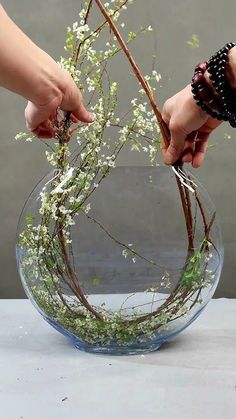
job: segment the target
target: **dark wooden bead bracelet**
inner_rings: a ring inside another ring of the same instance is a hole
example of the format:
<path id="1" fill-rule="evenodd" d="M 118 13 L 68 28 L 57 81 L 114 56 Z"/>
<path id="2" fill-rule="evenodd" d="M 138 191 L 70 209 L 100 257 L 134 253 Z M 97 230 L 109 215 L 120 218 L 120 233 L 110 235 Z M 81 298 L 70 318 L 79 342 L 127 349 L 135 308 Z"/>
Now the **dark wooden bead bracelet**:
<path id="1" fill-rule="evenodd" d="M 209 74 L 210 79 L 215 90 L 219 95 L 223 110 L 223 114 L 225 115 L 231 126 L 236 127 L 236 90 L 231 87 L 226 77 L 226 67 L 228 60 L 228 53 L 236 44 L 232 42 L 228 43 L 211 57 L 207 64 L 207 70 Z"/>
<path id="2" fill-rule="evenodd" d="M 215 96 L 214 98 L 213 90 L 208 84 L 204 76 L 204 74 L 207 68 L 207 63 L 205 62 L 199 64 L 196 66 L 194 76 L 193 76 L 191 85 L 193 96 L 197 104 L 202 110 L 206 112 L 211 116 L 219 120 L 227 120 L 225 114 L 221 113 L 222 109 L 221 103 L 219 101 Z M 215 108 L 217 111 L 216 113 Z"/>
<path id="3" fill-rule="evenodd" d="M 193 96 L 199 106 L 212 117 L 221 120 L 228 121 L 232 127 L 236 127 L 236 89 L 231 88 L 225 75 L 227 62 L 228 62 L 228 51 L 235 46 L 235 43 L 228 43 L 211 57 L 209 61 L 197 65 L 195 69 L 194 75 L 191 83 Z M 204 74 L 207 70 L 212 83 L 212 87 L 207 83 Z"/>

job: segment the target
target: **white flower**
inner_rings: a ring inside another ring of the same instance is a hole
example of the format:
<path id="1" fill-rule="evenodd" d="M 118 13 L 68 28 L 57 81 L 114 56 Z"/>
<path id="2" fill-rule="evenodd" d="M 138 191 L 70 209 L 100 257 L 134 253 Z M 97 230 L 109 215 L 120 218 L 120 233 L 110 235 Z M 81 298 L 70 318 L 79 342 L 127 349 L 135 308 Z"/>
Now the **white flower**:
<path id="1" fill-rule="evenodd" d="M 131 147 L 131 151 L 136 151 L 140 152 L 140 148 L 139 144 L 133 143 Z"/>
<path id="2" fill-rule="evenodd" d="M 91 204 L 89 203 L 88 203 L 85 208 L 84 211 L 87 215 L 88 213 L 89 212 L 91 208 Z"/>
<path id="3" fill-rule="evenodd" d="M 146 108 L 143 104 L 139 104 L 138 107 L 141 111 L 142 112 L 146 112 Z"/>
<path id="4" fill-rule="evenodd" d="M 19 133 L 15 135 L 15 140 L 25 140 L 27 142 L 32 142 L 32 139 L 36 136 L 33 134 L 28 133 L 20 132 Z"/>
<path id="5" fill-rule="evenodd" d="M 60 205 L 59 210 L 62 214 L 67 214 L 68 212 L 68 210 L 64 207 L 66 206 L 61 206 Z"/>
<path id="6" fill-rule="evenodd" d="M 125 248 L 122 252 L 122 254 L 126 259 L 127 257 L 129 253 L 130 252 L 126 249 Z"/>

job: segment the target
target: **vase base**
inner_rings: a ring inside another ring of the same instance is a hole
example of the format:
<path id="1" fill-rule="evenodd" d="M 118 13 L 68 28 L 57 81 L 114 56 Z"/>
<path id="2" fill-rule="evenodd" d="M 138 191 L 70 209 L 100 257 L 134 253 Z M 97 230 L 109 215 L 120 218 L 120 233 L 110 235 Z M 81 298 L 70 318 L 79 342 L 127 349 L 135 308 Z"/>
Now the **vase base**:
<path id="1" fill-rule="evenodd" d="M 153 352 L 159 349 L 165 342 L 151 345 L 147 346 L 134 347 L 130 346 L 98 346 L 86 344 L 81 344 L 81 342 L 74 342 L 74 346 L 78 349 L 87 352 L 97 354 L 112 355 L 116 356 L 125 355 L 139 355 L 151 352 Z"/>
<path id="2" fill-rule="evenodd" d="M 140 342 L 127 345 L 118 345 L 117 343 L 109 344 L 105 346 L 99 345 L 95 343 L 91 344 L 87 343 L 81 339 L 78 339 L 78 337 L 64 328 L 59 324 L 49 317 L 44 316 L 44 319 L 55 329 L 62 334 L 78 349 L 85 352 L 97 354 L 112 355 L 140 355 L 146 353 L 153 352 L 157 350 L 165 343 L 170 339 L 166 339 L 160 338 L 157 340 L 151 342 L 148 338 Z"/>

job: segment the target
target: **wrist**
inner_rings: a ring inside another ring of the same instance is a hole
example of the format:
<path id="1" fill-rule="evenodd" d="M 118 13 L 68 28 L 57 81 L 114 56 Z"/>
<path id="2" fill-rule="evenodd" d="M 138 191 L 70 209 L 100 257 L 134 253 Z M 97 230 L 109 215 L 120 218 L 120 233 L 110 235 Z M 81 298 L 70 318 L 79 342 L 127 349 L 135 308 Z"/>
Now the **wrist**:
<path id="1" fill-rule="evenodd" d="M 225 75 L 228 82 L 231 88 L 236 88 L 236 46 L 231 49 L 230 50 L 228 54 L 228 60 L 225 67 Z M 212 87 L 213 91 L 214 89 L 208 70 L 206 70 L 204 74 L 205 79 L 208 85 Z"/>
<path id="2" fill-rule="evenodd" d="M 41 57 L 39 56 L 36 64 L 34 64 L 34 74 L 32 78 L 32 89 L 29 93 L 27 99 L 34 103 L 38 106 L 46 106 L 52 102 L 58 102 L 57 106 L 59 106 L 62 100 L 65 89 L 66 83 L 66 76 L 57 63 L 49 56 L 45 52 L 40 50 L 42 55 Z"/>
<path id="3" fill-rule="evenodd" d="M 236 87 L 236 46 L 232 48 L 231 48 L 229 52 L 228 53 L 228 61 L 226 62 L 225 71 L 225 76 L 231 88 L 235 89 Z M 211 80 L 209 72 L 206 70 L 204 74 L 205 79 L 208 85 L 211 86 L 212 89 L 215 90 Z"/>
<path id="4" fill-rule="evenodd" d="M 201 63 L 196 66 L 192 82 L 192 88 L 193 96 L 197 104 L 211 116 L 216 119 L 221 120 L 228 121 L 232 127 L 236 127 L 236 115 L 235 111 L 236 107 L 236 56 L 236 52 L 235 43 L 230 42 L 214 54 L 207 62 Z"/>
<path id="5" fill-rule="evenodd" d="M 0 86 L 4 87 L 24 97 L 39 106 L 47 104 L 56 98 L 60 103 L 66 84 L 66 77 L 64 73 L 53 59 L 30 40 L 15 24 L 7 15 L 0 5 Z M 6 36 L 8 41 L 6 46 Z"/>

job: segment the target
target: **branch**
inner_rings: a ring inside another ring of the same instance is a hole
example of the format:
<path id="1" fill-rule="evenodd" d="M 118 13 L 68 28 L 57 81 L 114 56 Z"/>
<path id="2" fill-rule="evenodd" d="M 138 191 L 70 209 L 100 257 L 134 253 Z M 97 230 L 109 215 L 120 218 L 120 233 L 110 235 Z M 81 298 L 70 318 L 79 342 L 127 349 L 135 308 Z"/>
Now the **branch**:
<path id="1" fill-rule="evenodd" d="M 169 129 L 162 118 L 160 110 L 159 110 L 152 91 L 149 85 L 143 76 L 137 64 L 128 48 L 119 31 L 109 15 L 106 10 L 104 6 L 100 0 L 95 0 L 101 12 L 106 19 L 109 24 L 111 29 L 116 37 L 119 44 L 127 57 L 136 76 L 147 95 L 151 106 L 155 114 L 160 127 L 161 132 L 165 145 L 168 146 L 170 141 L 170 136 Z"/>

